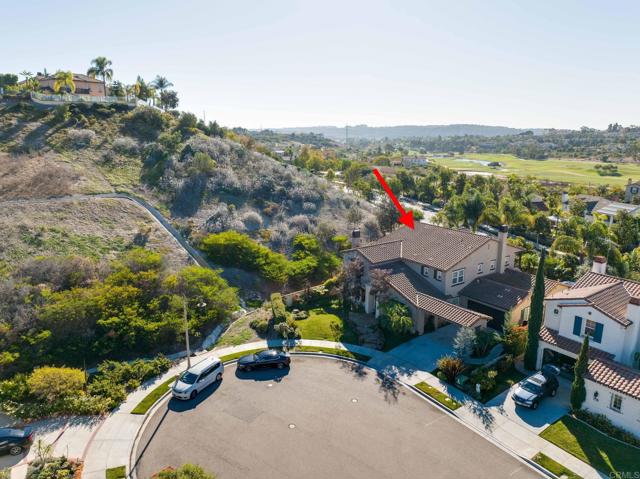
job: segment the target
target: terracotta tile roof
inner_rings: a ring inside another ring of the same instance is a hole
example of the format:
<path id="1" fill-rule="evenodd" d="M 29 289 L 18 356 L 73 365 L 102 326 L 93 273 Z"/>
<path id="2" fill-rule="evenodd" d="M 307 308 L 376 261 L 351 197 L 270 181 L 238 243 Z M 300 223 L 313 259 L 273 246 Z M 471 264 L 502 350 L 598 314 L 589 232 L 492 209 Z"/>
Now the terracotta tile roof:
<path id="1" fill-rule="evenodd" d="M 632 324 L 627 315 L 627 310 L 630 299 L 635 296 L 640 296 L 640 283 L 612 276 L 591 272 L 580 278 L 570 289 L 562 291 L 547 297 L 547 299 L 583 299 L 586 303 L 596 308 L 619 323 L 626 327 Z M 579 304 L 562 304 L 563 307 L 581 306 Z"/>
<path id="2" fill-rule="evenodd" d="M 542 341 L 548 344 L 553 345 L 577 355 L 581 348 L 582 344 L 579 342 L 561 335 L 560 335 L 558 331 L 543 326 L 540 331 L 539 336 Z M 592 359 L 596 359 L 613 360 L 615 356 L 612 354 L 594 347 L 590 345 L 589 350 L 589 357 Z"/>
<path id="3" fill-rule="evenodd" d="M 415 223 L 415 230 L 402 227 L 395 230 L 379 240 L 367 244 L 354 249 L 358 250 L 373 263 L 377 263 L 401 258 L 412 261 L 445 271 L 450 269 L 466 257 L 486 244 L 493 241 L 497 243 L 496 239 L 463 230 L 455 230 L 423 223 Z"/>
<path id="4" fill-rule="evenodd" d="M 620 364 L 605 360 L 594 359 L 589 362 L 588 371 L 585 378 L 614 390 L 632 397 L 636 399 L 640 399 L 640 371 L 629 368 Z"/>
<path id="5" fill-rule="evenodd" d="M 79 81 L 95 83 L 103 84 L 102 80 L 83 74 L 73 73 L 73 81 Z M 38 81 L 49 80 L 55 80 L 55 74 L 45 76 L 41 76 L 37 77 Z"/>
<path id="6" fill-rule="evenodd" d="M 508 311 L 517 305 L 531 293 L 536 277 L 528 273 L 513 269 L 506 269 L 504 273 L 495 273 L 478 278 L 469 283 L 459 294 L 501 310 Z M 545 294 L 549 293 L 561 283 L 550 279 L 545 279 Z"/>
<path id="7" fill-rule="evenodd" d="M 391 265 L 391 272 L 387 279 L 389 285 L 414 306 L 436 316 L 438 316 L 446 320 L 462 326 L 472 326 L 482 320 L 491 320 L 489 316 L 469 310 L 443 300 L 444 296 L 413 270 L 400 262 Z"/>

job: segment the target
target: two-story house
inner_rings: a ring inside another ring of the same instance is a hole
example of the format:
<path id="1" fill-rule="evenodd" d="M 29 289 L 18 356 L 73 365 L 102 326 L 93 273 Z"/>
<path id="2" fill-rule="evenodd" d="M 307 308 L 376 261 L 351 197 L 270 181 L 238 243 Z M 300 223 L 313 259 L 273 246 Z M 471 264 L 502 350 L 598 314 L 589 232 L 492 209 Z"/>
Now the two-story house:
<path id="1" fill-rule="evenodd" d="M 640 283 L 612 276 L 606 274 L 606 260 L 602 257 L 595 257 L 592 272 L 583 276 L 569 289 L 551 294 L 545 298 L 545 308 L 544 325 L 540 333 L 540 344 L 538 354 L 538 366 L 549 362 L 564 365 L 569 369 L 575 364 L 584 336 L 589 336 L 590 342 L 588 371 L 585 378 L 587 396 L 583 407 L 591 412 L 605 414 L 615 424 L 640 435 L 640 372 L 639 368 L 640 350 Z"/>
<path id="2" fill-rule="evenodd" d="M 372 269 L 388 270 L 387 280 L 391 297 L 407 305 L 411 311 L 415 330 L 418 334 L 451 323 L 463 326 L 476 327 L 486 326 L 493 318 L 486 314 L 461 306 L 459 295 L 463 288 L 480 277 L 494 273 L 502 273 L 513 266 L 520 249 L 507 244 L 507 227 L 501 228 L 498 239 L 464 230 L 456 230 L 423 223 L 416 223 L 414 230 L 401 227 L 378 240 L 360 246 L 358 231 L 354 232 L 353 248 L 344 252 L 345 263 L 359 258 L 364 264 L 361 299 L 367 313 L 375 313 L 378 306 L 369 275 Z"/>
<path id="3" fill-rule="evenodd" d="M 625 202 L 630 203 L 636 203 L 640 202 L 640 181 L 633 182 L 631 179 L 629 179 L 625 189 Z"/>

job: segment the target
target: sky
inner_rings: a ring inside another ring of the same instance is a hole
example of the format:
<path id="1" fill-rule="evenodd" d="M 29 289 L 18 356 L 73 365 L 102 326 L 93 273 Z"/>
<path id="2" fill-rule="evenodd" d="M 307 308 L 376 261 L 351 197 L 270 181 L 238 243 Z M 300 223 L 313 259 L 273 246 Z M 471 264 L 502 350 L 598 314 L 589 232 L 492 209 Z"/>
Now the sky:
<path id="1" fill-rule="evenodd" d="M 92 58 L 104 55 L 113 61 L 114 79 L 133 84 L 137 75 L 151 81 L 158 73 L 168 78 L 179 93 L 181 109 L 231 127 L 259 128 L 297 126 L 364 124 L 372 126 L 468 123 L 530 128 L 578 128 L 582 126 L 604 128 L 611 122 L 640 125 L 640 1 L 543 0 L 531 1 L 332 0 L 184 1 L 139 0 L 99 2 L 90 0 L 67 6 L 44 0 L 0 1 L 0 72 L 72 70 L 84 74 Z"/>

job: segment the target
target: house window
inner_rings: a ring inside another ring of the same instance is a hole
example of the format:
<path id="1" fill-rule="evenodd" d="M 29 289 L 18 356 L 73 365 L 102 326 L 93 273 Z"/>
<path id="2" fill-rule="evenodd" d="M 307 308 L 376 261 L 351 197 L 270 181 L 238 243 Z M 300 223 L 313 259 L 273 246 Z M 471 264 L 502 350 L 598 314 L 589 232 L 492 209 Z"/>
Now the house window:
<path id="1" fill-rule="evenodd" d="M 494 271 L 496 268 L 496 260 L 491 260 L 490 265 L 490 271 Z"/>
<path id="2" fill-rule="evenodd" d="M 584 332 L 584 336 L 588 336 L 591 338 L 593 338 L 595 334 L 596 328 L 596 324 L 594 321 L 587 319 L 585 325 Z"/>
<path id="3" fill-rule="evenodd" d="M 477 272 L 478 274 L 482 274 L 483 273 L 484 265 L 483 263 L 479 263 L 477 267 Z"/>
<path id="4" fill-rule="evenodd" d="M 422 266 L 422 274 L 423 276 L 428 277 L 429 275 L 429 270 L 427 266 Z"/>
<path id="5" fill-rule="evenodd" d="M 460 269 L 460 270 L 453 271 L 452 281 L 452 285 L 458 285 L 464 283 L 464 269 Z"/>
<path id="6" fill-rule="evenodd" d="M 442 271 L 434 269 L 434 279 L 438 281 L 441 281 L 442 279 Z"/>
<path id="7" fill-rule="evenodd" d="M 510 255 L 507 255 L 505 258 L 505 267 L 511 266 L 510 265 Z"/>
<path id="8" fill-rule="evenodd" d="M 615 411 L 617 412 L 621 412 L 622 400 L 623 400 L 622 396 L 621 396 L 617 394 L 612 394 L 611 397 L 610 408 Z"/>
<path id="9" fill-rule="evenodd" d="M 637 194 L 638 192 L 638 188 L 636 187 L 631 187 L 631 193 L 633 194 Z"/>

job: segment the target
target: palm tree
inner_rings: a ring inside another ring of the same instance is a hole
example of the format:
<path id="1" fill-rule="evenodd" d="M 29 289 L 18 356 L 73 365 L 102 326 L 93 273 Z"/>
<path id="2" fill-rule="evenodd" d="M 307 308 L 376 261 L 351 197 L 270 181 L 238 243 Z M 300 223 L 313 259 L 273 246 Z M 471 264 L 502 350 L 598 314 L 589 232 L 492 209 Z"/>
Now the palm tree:
<path id="1" fill-rule="evenodd" d="M 112 64 L 111 60 L 109 60 L 105 57 L 101 56 L 96 58 L 91 61 L 92 66 L 88 70 L 86 74 L 94 78 L 97 76 L 101 77 L 103 81 L 104 91 L 105 97 L 107 94 L 106 80 L 112 80 L 113 76 L 113 71 L 110 67 Z"/>
<path id="2" fill-rule="evenodd" d="M 26 78 L 25 79 L 25 80 L 29 80 L 33 75 L 33 73 L 29 71 L 25 70 L 21 71 L 23 72 L 18 73 Z"/>
<path id="3" fill-rule="evenodd" d="M 165 77 L 157 75 L 155 79 L 150 84 L 158 90 L 159 90 L 159 95 L 161 106 L 166 109 L 163 101 L 162 100 L 162 95 L 166 89 L 174 85 Z"/>
<path id="4" fill-rule="evenodd" d="M 62 71 L 58 70 L 55 75 L 54 88 L 54 92 L 59 93 L 62 88 L 69 91 L 74 94 L 76 88 L 75 84 L 73 80 L 73 73 L 70 71 Z"/>

